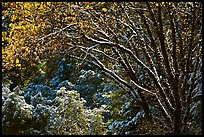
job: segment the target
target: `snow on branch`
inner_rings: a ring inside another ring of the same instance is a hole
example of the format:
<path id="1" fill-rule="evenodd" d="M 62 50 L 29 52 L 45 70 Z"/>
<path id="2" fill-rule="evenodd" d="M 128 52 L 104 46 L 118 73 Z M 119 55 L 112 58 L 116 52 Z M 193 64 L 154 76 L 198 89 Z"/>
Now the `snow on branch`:
<path id="1" fill-rule="evenodd" d="M 68 28 L 77 24 L 75 23 L 71 24 L 69 24 L 69 25 L 63 28 L 58 31 L 51 33 L 39 39 L 35 40 L 35 42 L 38 42 L 48 37 L 62 32 Z"/>

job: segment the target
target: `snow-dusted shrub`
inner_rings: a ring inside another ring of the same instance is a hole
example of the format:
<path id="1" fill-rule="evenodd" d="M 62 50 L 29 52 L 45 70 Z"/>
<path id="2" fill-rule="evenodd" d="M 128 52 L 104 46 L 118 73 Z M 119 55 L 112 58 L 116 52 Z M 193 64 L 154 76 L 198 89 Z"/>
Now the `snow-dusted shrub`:
<path id="1" fill-rule="evenodd" d="M 74 87 L 75 90 L 79 91 L 81 95 L 87 102 L 86 101 L 86 106 L 94 107 L 95 104 L 94 103 L 93 99 L 94 95 L 95 95 L 100 92 L 102 92 L 103 88 L 101 84 L 102 84 L 101 77 L 99 73 L 97 73 L 92 70 L 87 70 L 87 71 L 82 69 L 78 78 Z"/>
<path id="2" fill-rule="evenodd" d="M 31 97 L 33 97 L 39 93 L 41 93 L 42 96 L 47 98 L 48 99 L 53 99 L 55 97 L 56 91 L 56 90 L 51 88 L 51 87 L 48 86 L 43 84 L 39 84 L 29 83 L 27 87 L 28 88 L 23 89 L 23 93 L 22 96 L 23 94 L 25 98 L 27 103 L 31 103 L 30 100 L 31 102 Z"/>
<path id="3" fill-rule="evenodd" d="M 67 80 L 60 82 L 57 87 L 56 89 L 58 90 L 62 87 L 64 87 L 68 90 L 72 90 L 74 87 L 74 85 L 70 82 Z"/>
<path id="4" fill-rule="evenodd" d="M 30 126 L 32 122 L 33 124 L 33 106 L 29 104 L 26 103 L 24 97 L 19 95 L 20 91 L 18 88 L 15 88 L 13 93 L 10 91 L 9 87 L 3 84 L 2 85 L 2 134 L 24 134 L 24 133 Z"/>
<path id="5" fill-rule="evenodd" d="M 19 88 L 15 88 L 13 93 L 10 91 L 9 87 L 3 84 L 2 87 L 2 134 L 27 134 L 44 135 L 48 134 L 55 135 L 81 135 L 86 134 L 90 135 L 95 134 L 105 134 L 106 132 L 104 125 L 102 121 L 102 114 L 103 110 L 96 108 L 92 110 L 88 109 L 84 107 L 85 100 L 83 100 L 78 92 L 73 90 L 68 91 L 63 87 L 59 89 L 56 93 L 55 97 L 52 100 L 42 96 L 41 91 L 33 96 L 31 94 L 30 104 L 26 102 L 24 96 L 21 95 L 25 94 Z"/>
<path id="6" fill-rule="evenodd" d="M 102 119 L 102 115 L 101 115 L 103 110 L 101 109 L 96 108 L 92 110 L 84 108 L 83 105 L 84 107 L 85 100 L 82 98 L 80 98 L 80 94 L 76 91 L 72 90 L 67 92 L 63 86 L 61 89 L 57 91 L 56 96 L 57 97 L 53 100 L 56 104 L 58 103 L 61 105 L 57 106 L 52 105 L 52 111 L 56 112 L 55 113 L 51 113 L 50 122 L 47 128 L 48 134 L 57 135 L 79 135 L 86 134 L 90 135 L 97 134 L 105 134 L 105 129 L 103 126 Z"/>
<path id="7" fill-rule="evenodd" d="M 81 69 L 77 69 L 76 66 L 72 65 L 72 63 L 70 63 L 69 59 L 61 58 L 57 58 L 42 64 L 41 68 L 44 72 L 45 73 L 41 76 L 36 76 L 28 86 L 26 90 L 28 95 L 29 94 L 36 94 L 40 91 L 41 92 L 43 96 L 47 93 L 48 94 L 52 94 L 48 93 L 46 89 L 51 90 L 48 88 L 50 88 L 54 91 L 52 92 L 54 95 L 56 91 L 53 90 L 58 90 L 62 87 L 66 87 L 67 90 L 75 90 L 79 92 L 80 92 L 81 97 L 85 99 L 86 100 L 86 104 L 85 105 L 91 108 L 93 108 L 97 106 L 93 100 L 93 96 L 98 93 L 103 92 L 102 78 L 98 71 L 95 70 L 91 67 L 85 67 L 85 66 Z M 28 100 L 29 102 L 29 98 L 25 100 L 27 101 Z M 52 97 L 52 95 L 49 96 Z M 93 69 L 91 70 L 88 69 Z"/>
<path id="8" fill-rule="evenodd" d="M 137 126 L 137 122 L 142 121 L 140 120 L 144 119 L 144 111 L 142 110 L 140 111 L 133 116 L 126 119 L 124 117 L 124 119 L 112 122 L 108 127 L 108 131 L 110 134 L 117 135 L 129 135 L 134 134 L 134 132 L 137 127 L 136 124 Z"/>
<path id="9" fill-rule="evenodd" d="M 200 67 L 200 71 L 196 73 L 195 82 L 194 87 L 192 93 L 192 100 L 190 106 L 191 110 L 190 108 L 190 115 L 191 119 L 188 124 L 190 131 L 189 129 L 189 134 L 192 134 L 193 131 L 193 134 L 202 134 L 202 72 Z M 192 75 L 193 74 L 189 74 L 190 78 L 188 78 L 191 79 Z M 191 81 L 189 80 L 189 84 Z"/>
<path id="10" fill-rule="evenodd" d="M 60 58 L 55 58 L 54 60 L 54 58 L 49 61 L 46 62 L 46 78 L 49 79 L 50 84 L 54 87 L 56 88 L 59 84 L 61 82 L 65 80 L 67 80 L 67 78 L 71 77 L 72 72 L 74 71 L 73 68 L 72 63 L 69 63 L 67 59 L 63 58 L 58 57 Z M 76 75 L 77 74 L 73 75 L 76 76 Z"/>

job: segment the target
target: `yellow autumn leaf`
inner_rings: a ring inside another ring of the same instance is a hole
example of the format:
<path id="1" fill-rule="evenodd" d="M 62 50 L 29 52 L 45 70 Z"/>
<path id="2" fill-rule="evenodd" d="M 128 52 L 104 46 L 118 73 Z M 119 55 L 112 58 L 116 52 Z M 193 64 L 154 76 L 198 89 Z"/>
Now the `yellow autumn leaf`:
<path id="1" fill-rule="evenodd" d="M 84 8 L 89 9 L 89 5 L 88 5 Z"/>
<path id="2" fill-rule="evenodd" d="M 104 12 L 107 12 L 107 9 L 106 8 L 102 8 L 103 13 Z"/>
<path id="3" fill-rule="evenodd" d="M 30 53 L 30 51 L 27 47 L 26 50 L 25 48 L 26 52 Z"/>
<path id="4" fill-rule="evenodd" d="M 9 27 L 12 27 L 13 24 L 11 23 L 10 22 Z"/>
<path id="5" fill-rule="evenodd" d="M 47 5 L 50 6 L 51 4 L 51 2 L 47 2 Z"/>
<path id="6" fill-rule="evenodd" d="M 2 37 L 6 37 L 7 33 L 8 32 L 3 31 L 5 32 L 2 32 Z"/>
<path id="7" fill-rule="evenodd" d="M 21 64 L 16 64 L 17 67 L 21 67 Z"/>
<path id="8" fill-rule="evenodd" d="M 12 65 L 14 62 L 14 60 L 11 60 Z"/>
<path id="9" fill-rule="evenodd" d="M 38 27 L 35 26 L 35 31 L 37 32 L 38 31 Z"/>
<path id="10" fill-rule="evenodd" d="M 17 60 L 16 58 L 16 64 L 20 63 L 19 62 L 18 58 Z"/>
<path id="11" fill-rule="evenodd" d="M 25 32 L 26 29 L 25 26 L 22 26 L 22 28 Z"/>
<path id="12" fill-rule="evenodd" d="M 16 20 L 16 17 L 14 15 L 11 19 L 12 22 Z"/>

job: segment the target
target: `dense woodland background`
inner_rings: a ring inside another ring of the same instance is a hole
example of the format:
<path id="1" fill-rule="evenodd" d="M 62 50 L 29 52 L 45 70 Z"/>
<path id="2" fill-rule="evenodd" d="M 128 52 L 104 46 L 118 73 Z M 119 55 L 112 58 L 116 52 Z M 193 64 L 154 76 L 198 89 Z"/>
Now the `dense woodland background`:
<path id="1" fill-rule="evenodd" d="M 198 135 L 202 134 L 202 35 L 202 3 L 198 2 L 2 2 L 2 134 L 34 134 L 38 135 L 55 134 L 65 134 L 69 135 L 78 134 L 91 134 L 148 135 L 155 135 L 184 134 Z"/>

